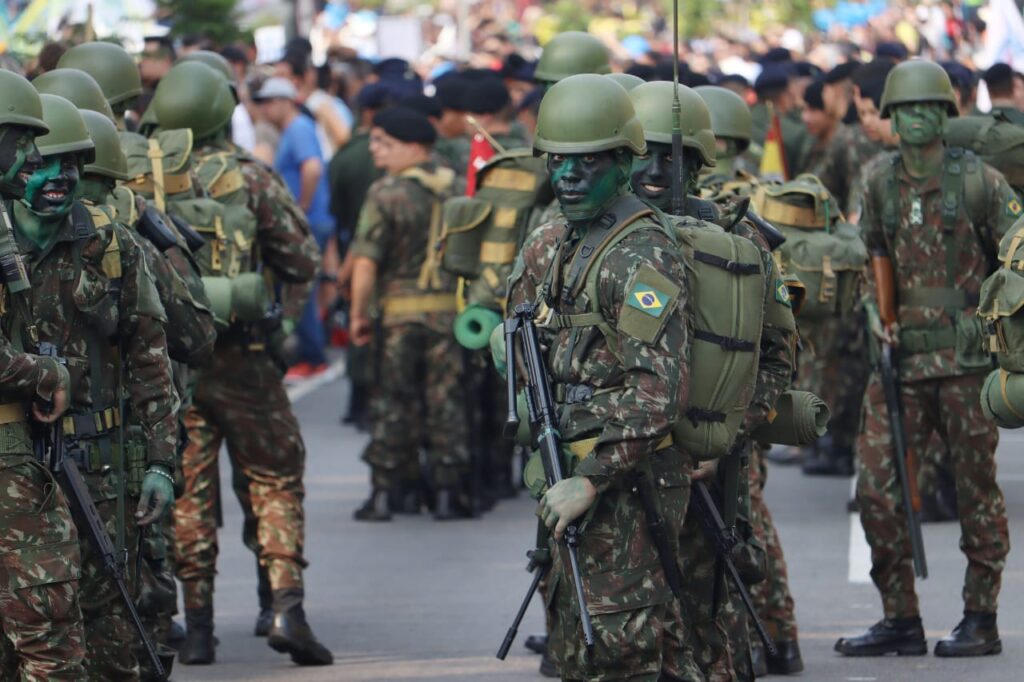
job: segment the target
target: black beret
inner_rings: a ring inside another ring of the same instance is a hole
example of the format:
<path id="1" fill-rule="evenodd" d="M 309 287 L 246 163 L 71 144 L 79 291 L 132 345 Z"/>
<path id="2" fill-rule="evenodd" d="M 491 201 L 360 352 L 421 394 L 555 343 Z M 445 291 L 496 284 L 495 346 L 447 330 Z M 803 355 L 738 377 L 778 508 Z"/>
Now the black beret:
<path id="1" fill-rule="evenodd" d="M 793 72 L 795 76 L 804 77 L 817 78 L 822 74 L 822 70 L 817 65 L 804 61 L 803 61 L 793 63 Z"/>
<path id="2" fill-rule="evenodd" d="M 909 55 L 908 49 L 902 42 L 894 41 L 885 41 L 877 44 L 875 51 L 876 57 L 884 57 L 894 59 L 900 61 L 907 59 Z"/>
<path id="3" fill-rule="evenodd" d="M 410 65 L 405 59 L 394 57 L 390 57 L 382 60 L 374 65 L 373 72 L 381 79 L 397 78 L 398 79 L 405 78 L 407 73 L 410 69 Z"/>
<path id="4" fill-rule="evenodd" d="M 814 110 L 824 110 L 823 91 L 824 81 L 819 78 L 811 82 L 804 91 L 803 99 L 808 108 Z"/>
<path id="5" fill-rule="evenodd" d="M 533 83 L 536 62 L 528 61 L 520 55 L 513 53 L 507 57 L 503 65 L 501 72 L 502 77 L 508 79 L 529 82 Z"/>
<path id="6" fill-rule="evenodd" d="M 717 85 L 724 86 L 731 83 L 746 88 L 750 88 L 750 82 L 743 76 L 739 74 L 725 74 L 720 77 L 717 82 Z"/>
<path id="7" fill-rule="evenodd" d="M 939 63 L 947 73 L 955 89 L 963 91 L 969 91 L 976 87 L 977 83 L 976 77 L 973 71 L 961 63 L 956 61 L 944 61 Z"/>
<path id="8" fill-rule="evenodd" d="M 416 111 L 428 117 L 439 118 L 442 116 L 442 109 L 436 98 L 421 94 L 404 97 L 398 103 L 399 106 Z"/>
<path id="9" fill-rule="evenodd" d="M 434 80 L 436 98 L 443 109 L 462 111 L 466 111 L 465 95 L 469 87 L 468 82 L 459 73 L 450 72 Z"/>
<path id="10" fill-rule="evenodd" d="M 853 60 L 836 65 L 824 75 L 824 82 L 827 84 L 835 84 L 851 78 L 854 72 L 861 67 L 861 63 Z"/>
<path id="11" fill-rule="evenodd" d="M 506 108 L 510 102 L 510 98 L 507 88 L 502 80 L 492 76 L 473 81 L 464 94 L 463 100 L 465 104 L 465 110 L 473 114 L 495 114 Z"/>
<path id="12" fill-rule="evenodd" d="M 646 81 L 650 81 L 655 80 L 657 74 L 655 67 L 647 64 L 633 64 L 626 69 L 624 73 L 636 76 Z"/>
<path id="13" fill-rule="evenodd" d="M 790 62 L 792 59 L 792 54 L 788 49 L 780 47 L 776 47 L 770 49 L 756 61 L 761 64 L 765 65 L 773 63 L 777 63 Z"/>
<path id="14" fill-rule="evenodd" d="M 1014 76 L 1014 72 L 1011 66 L 1003 62 L 999 62 L 994 64 L 984 72 L 983 78 L 987 85 L 1011 83 Z"/>
<path id="15" fill-rule="evenodd" d="M 404 142 L 432 145 L 436 139 L 436 130 L 424 114 L 405 107 L 392 107 L 376 114 L 372 121 L 372 126 L 381 129 L 390 136 Z"/>
<path id="16" fill-rule="evenodd" d="M 755 91 L 759 94 L 783 89 L 788 86 L 790 78 L 790 71 L 785 65 L 779 64 L 767 64 L 757 78 L 754 85 Z"/>
<path id="17" fill-rule="evenodd" d="M 376 109 L 385 106 L 389 101 L 393 101 L 392 94 L 387 85 L 381 82 L 375 82 L 364 85 L 360 90 L 356 98 L 356 103 L 358 107 L 365 109 Z"/>

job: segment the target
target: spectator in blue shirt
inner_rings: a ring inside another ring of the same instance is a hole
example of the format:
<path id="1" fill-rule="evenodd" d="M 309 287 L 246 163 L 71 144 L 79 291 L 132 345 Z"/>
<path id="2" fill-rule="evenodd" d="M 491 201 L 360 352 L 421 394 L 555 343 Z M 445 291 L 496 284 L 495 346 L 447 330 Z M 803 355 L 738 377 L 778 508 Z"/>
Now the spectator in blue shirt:
<path id="1" fill-rule="evenodd" d="M 330 212 L 329 185 L 313 120 L 303 113 L 297 101 L 297 91 L 290 81 L 282 78 L 269 78 L 254 98 L 259 105 L 262 117 L 281 132 L 274 164 L 307 216 L 314 235 L 322 251 L 326 248 L 334 233 L 334 219 Z M 301 359 L 289 372 L 287 379 L 293 381 L 322 373 L 327 367 L 324 350 L 326 342 L 324 328 L 319 314 L 316 296 L 311 296 L 297 329 Z"/>

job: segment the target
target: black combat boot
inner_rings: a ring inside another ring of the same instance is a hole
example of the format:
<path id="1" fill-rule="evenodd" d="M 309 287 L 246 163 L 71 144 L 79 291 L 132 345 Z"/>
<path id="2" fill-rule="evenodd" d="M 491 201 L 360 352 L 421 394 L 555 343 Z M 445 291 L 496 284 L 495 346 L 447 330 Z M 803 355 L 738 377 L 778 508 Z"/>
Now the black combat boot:
<path id="1" fill-rule="evenodd" d="M 317 640 L 306 620 L 302 602 L 304 594 L 302 589 L 294 588 L 273 591 L 273 606 L 274 614 L 272 627 L 268 636 L 268 645 L 276 651 L 289 654 L 294 663 L 304 666 L 314 666 L 333 665 L 333 654 Z"/>
<path id="2" fill-rule="evenodd" d="M 172 619 L 166 635 L 166 642 L 168 646 L 176 650 L 180 649 L 186 638 L 186 632 L 183 626 L 176 620 Z"/>
<path id="3" fill-rule="evenodd" d="M 777 640 L 773 642 L 778 652 L 774 655 L 767 654 L 766 663 L 768 675 L 788 675 L 803 672 L 804 666 L 797 640 Z"/>
<path id="4" fill-rule="evenodd" d="M 965 611 L 962 619 L 949 636 L 940 639 L 936 644 L 934 652 L 937 657 L 959 657 L 989 655 L 993 655 L 1001 653 L 1002 648 L 996 622 L 996 613 L 991 613 Z"/>
<path id="5" fill-rule="evenodd" d="M 908 618 L 886 618 L 873 625 L 865 634 L 855 637 L 844 637 L 839 639 L 835 645 L 834 650 L 846 656 L 880 656 L 892 653 L 903 655 L 927 655 L 927 645 L 920 617 L 910 617 Z"/>
<path id="6" fill-rule="evenodd" d="M 370 498 L 358 509 L 353 514 L 355 520 L 360 521 L 372 521 L 376 522 L 391 521 L 392 517 L 390 509 L 390 495 L 388 491 L 381 489 L 375 489 L 371 494 Z"/>
<path id="7" fill-rule="evenodd" d="M 261 565 L 257 559 L 258 591 L 259 606 L 260 610 L 255 622 L 254 631 L 254 636 L 261 637 L 266 637 L 269 633 L 273 620 L 272 597 L 272 592 L 269 579 L 269 574 L 267 568 Z"/>
<path id="8" fill-rule="evenodd" d="M 524 647 L 534 653 L 542 655 L 546 653 L 548 644 L 548 637 L 545 633 L 544 635 L 529 635 L 524 642 Z"/>
<path id="9" fill-rule="evenodd" d="M 557 666 L 553 658 L 549 654 L 545 652 L 542 657 L 539 669 L 540 675 L 547 678 L 559 678 L 560 676 Z"/>
<path id="10" fill-rule="evenodd" d="M 418 479 L 406 479 L 401 481 L 396 490 L 389 501 L 391 512 L 404 515 L 420 515 L 422 506 L 422 486 L 420 480 Z"/>
<path id="11" fill-rule="evenodd" d="M 178 660 L 184 665 L 208 665 L 213 663 L 215 659 L 215 647 L 213 633 L 213 610 L 212 606 L 196 609 L 186 609 L 185 615 L 186 627 L 186 636 L 178 654 Z"/>
<path id="12" fill-rule="evenodd" d="M 448 488 L 442 488 L 437 491 L 434 512 L 434 519 L 440 521 L 444 521 L 470 518 L 472 514 L 470 509 L 460 497 L 458 491 Z"/>
<path id="13" fill-rule="evenodd" d="M 759 639 L 757 642 L 752 642 L 750 646 L 750 650 L 751 668 L 755 678 L 765 677 L 768 673 L 766 651 Z"/>

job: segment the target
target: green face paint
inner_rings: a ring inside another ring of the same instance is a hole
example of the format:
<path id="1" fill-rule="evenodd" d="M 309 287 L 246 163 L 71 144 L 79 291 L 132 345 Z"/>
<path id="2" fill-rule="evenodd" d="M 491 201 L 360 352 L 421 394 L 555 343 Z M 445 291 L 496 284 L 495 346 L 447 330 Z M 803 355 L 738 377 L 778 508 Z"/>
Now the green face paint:
<path id="1" fill-rule="evenodd" d="M 893 131 L 899 135 L 901 141 L 907 145 L 916 146 L 925 146 L 933 142 L 940 137 L 945 126 L 948 115 L 944 104 L 933 102 L 922 102 L 901 105 L 894 107 L 892 123 Z"/>
<path id="2" fill-rule="evenodd" d="M 569 221 L 576 222 L 592 220 L 598 216 L 612 199 L 619 195 L 627 177 L 628 168 L 626 158 L 609 151 L 590 154 L 550 155 L 548 159 L 548 169 L 551 174 L 551 183 L 563 213 Z"/>
<path id="3" fill-rule="evenodd" d="M 6 198 L 21 198 L 24 194 L 26 182 L 24 176 L 20 175 L 26 163 L 30 161 L 37 163 L 42 160 L 34 143 L 35 133 L 31 130 L 22 126 L 4 126 L 0 131 L 0 183 L 0 191 Z"/>
<path id="4" fill-rule="evenodd" d="M 61 154 L 45 158 L 42 165 L 32 168 L 32 174 L 28 181 L 24 197 L 20 202 L 41 218 L 63 218 L 68 214 L 76 198 L 76 192 L 80 177 L 79 158 L 74 154 Z M 32 164 L 26 164 L 26 169 L 30 168 Z"/>

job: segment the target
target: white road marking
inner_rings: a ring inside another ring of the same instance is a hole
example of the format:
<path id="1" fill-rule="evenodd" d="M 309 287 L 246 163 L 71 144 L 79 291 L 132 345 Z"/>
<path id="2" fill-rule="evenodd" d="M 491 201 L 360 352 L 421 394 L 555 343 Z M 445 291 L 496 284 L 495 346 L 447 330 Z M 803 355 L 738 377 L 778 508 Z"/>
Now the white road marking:
<path id="1" fill-rule="evenodd" d="M 295 385 L 287 387 L 287 393 L 290 401 L 293 405 L 322 386 L 334 381 L 343 375 L 345 371 L 345 358 L 341 357 L 330 364 L 327 370 L 318 376 Z"/>
<path id="2" fill-rule="evenodd" d="M 849 514 L 848 582 L 853 583 L 871 583 L 870 573 L 871 567 L 870 549 L 863 530 L 858 513 L 853 512 Z M 856 476 L 851 482 L 851 498 L 853 497 L 856 487 Z"/>

